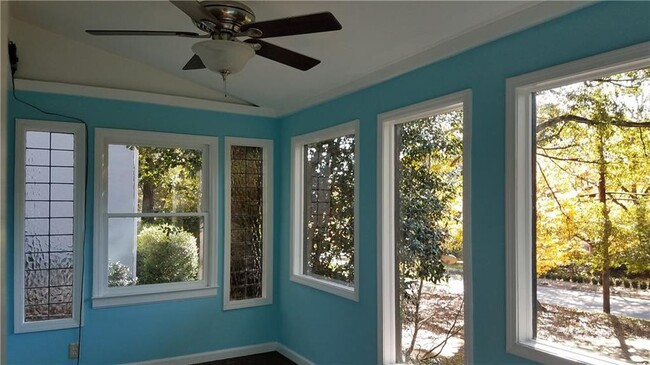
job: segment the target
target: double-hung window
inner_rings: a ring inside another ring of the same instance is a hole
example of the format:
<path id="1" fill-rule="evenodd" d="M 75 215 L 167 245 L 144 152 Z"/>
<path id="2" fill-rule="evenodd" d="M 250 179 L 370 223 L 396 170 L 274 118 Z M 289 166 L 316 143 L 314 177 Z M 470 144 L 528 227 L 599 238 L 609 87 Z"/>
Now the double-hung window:
<path id="1" fill-rule="evenodd" d="M 647 108 L 650 97 L 650 71 L 649 42 L 513 78 L 507 80 L 506 167 L 507 323 L 507 352 L 546 364 L 610 364 L 639 363 L 649 360 L 648 333 L 647 303 L 641 289 L 633 284 L 629 289 L 614 289 L 617 282 L 647 274 L 650 262 L 643 252 L 648 250 L 650 159 L 647 148 L 650 137 Z"/>
<path id="2" fill-rule="evenodd" d="M 292 227 L 291 280 L 306 285 L 353 300 L 358 300 L 358 185 L 358 122 L 354 121 L 327 129 L 295 137 L 292 141 L 292 184 L 291 221 Z"/>
<path id="3" fill-rule="evenodd" d="M 272 171 L 273 141 L 260 139 L 225 137 L 225 216 L 224 259 L 224 309 L 231 309 L 270 304 L 272 300 L 272 191 Z"/>
<path id="4" fill-rule="evenodd" d="M 126 130 L 96 129 L 95 194 L 95 222 L 93 306 L 98 307 L 216 295 L 216 256 L 217 138 L 209 137 Z"/>
<path id="5" fill-rule="evenodd" d="M 15 307 L 15 333 L 76 327 L 80 322 L 80 312 L 83 236 L 84 232 L 85 162 L 85 126 L 80 123 L 49 122 L 29 120 L 18 120 L 16 125 L 15 214 Z"/>

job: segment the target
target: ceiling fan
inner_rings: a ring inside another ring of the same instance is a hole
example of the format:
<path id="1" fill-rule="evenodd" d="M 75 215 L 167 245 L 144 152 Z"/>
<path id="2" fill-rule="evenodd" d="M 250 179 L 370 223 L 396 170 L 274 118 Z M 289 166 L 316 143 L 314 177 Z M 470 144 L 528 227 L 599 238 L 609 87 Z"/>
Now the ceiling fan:
<path id="1" fill-rule="evenodd" d="M 85 30 L 89 34 L 101 36 L 177 36 L 191 38 L 202 38 L 209 39 L 192 45 L 193 55 L 182 70 L 190 70 L 207 68 L 222 75 L 225 83 L 226 76 L 241 71 L 249 59 L 256 54 L 260 56 L 303 71 L 308 70 L 319 64 L 321 61 L 261 40 L 267 38 L 333 31 L 342 29 L 341 25 L 331 12 L 327 12 L 256 22 L 254 12 L 247 5 L 234 1 L 200 1 L 169 1 L 191 18 L 196 27 L 206 34 L 181 31 L 119 30 Z M 247 37 L 243 41 L 238 38 Z"/>

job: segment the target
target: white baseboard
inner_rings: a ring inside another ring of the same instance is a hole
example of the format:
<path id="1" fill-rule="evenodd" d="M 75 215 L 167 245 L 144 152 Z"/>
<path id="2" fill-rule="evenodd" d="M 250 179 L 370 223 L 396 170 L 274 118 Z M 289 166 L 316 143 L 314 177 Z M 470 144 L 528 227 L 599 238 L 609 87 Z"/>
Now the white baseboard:
<path id="1" fill-rule="evenodd" d="M 277 346 L 275 350 L 290 360 L 294 362 L 298 365 L 316 365 L 308 359 L 299 354 L 285 346 L 279 343 L 276 343 Z"/>
<path id="2" fill-rule="evenodd" d="M 262 353 L 276 351 L 289 359 L 299 365 L 315 365 L 311 361 L 285 346 L 276 342 L 265 343 L 207 352 L 160 359 L 129 363 L 124 365 L 185 365 L 226 359 L 236 357 L 248 356 Z"/>

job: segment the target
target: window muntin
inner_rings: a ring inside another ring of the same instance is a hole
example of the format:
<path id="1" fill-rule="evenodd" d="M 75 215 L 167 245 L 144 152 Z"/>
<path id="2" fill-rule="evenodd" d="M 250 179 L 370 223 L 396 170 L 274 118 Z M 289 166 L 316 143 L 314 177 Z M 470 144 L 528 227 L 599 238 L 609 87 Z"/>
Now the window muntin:
<path id="1" fill-rule="evenodd" d="M 537 92 L 631 70 L 650 67 L 646 43 L 525 75 L 507 80 L 507 98 L 508 112 L 506 142 L 506 212 L 507 276 L 507 348 L 509 352 L 533 360 L 544 363 L 561 363 L 565 364 L 586 363 L 605 364 L 624 363 L 616 359 L 603 357 L 595 352 L 572 348 L 543 339 L 536 338 L 535 328 L 536 306 L 535 296 L 536 290 L 534 276 L 536 266 L 533 246 L 535 231 L 533 216 L 534 175 L 533 162 L 535 123 L 533 116 L 535 108 L 532 95 Z"/>
<path id="2" fill-rule="evenodd" d="M 210 161 L 216 161 L 216 142 L 214 138 L 160 133 L 98 129 L 96 144 L 98 163 L 103 169 L 97 172 L 102 193 L 96 196 L 96 224 L 95 251 L 96 257 L 94 306 L 126 304 L 215 294 L 215 227 L 209 226 L 215 213 L 216 167 Z"/>
<path id="3" fill-rule="evenodd" d="M 293 141 L 292 172 L 293 177 L 292 196 L 292 263 L 291 280 L 354 300 L 358 300 L 357 288 L 358 280 L 356 269 L 358 265 L 358 224 L 356 220 L 358 209 L 358 176 L 356 171 L 358 167 L 357 134 L 358 122 L 355 121 L 310 134 L 294 137 Z"/>
<path id="4" fill-rule="evenodd" d="M 16 251 L 15 269 L 16 275 L 15 292 L 15 332 L 22 332 L 66 328 L 78 326 L 80 290 L 78 280 L 81 274 L 80 253 L 83 242 L 83 218 L 85 159 L 85 140 L 84 125 L 75 123 L 50 122 L 18 120 L 16 132 Z"/>
<path id="5" fill-rule="evenodd" d="M 272 140 L 227 137 L 226 142 L 226 152 L 228 157 L 226 163 L 226 218 L 224 296 L 224 309 L 232 309 L 259 305 L 270 304 L 272 295 L 271 249 L 272 233 L 271 227 L 272 187 L 271 173 L 272 169 Z"/>

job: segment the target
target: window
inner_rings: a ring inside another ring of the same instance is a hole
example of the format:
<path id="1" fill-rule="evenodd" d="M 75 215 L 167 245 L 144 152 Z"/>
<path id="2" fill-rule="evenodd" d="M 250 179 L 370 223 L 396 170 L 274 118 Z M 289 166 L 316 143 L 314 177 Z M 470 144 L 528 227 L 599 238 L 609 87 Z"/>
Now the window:
<path id="1" fill-rule="evenodd" d="M 80 324 L 79 311 L 81 293 L 80 283 L 84 225 L 85 127 L 79 123 L 48 122 L 18 119 L 16 129 L 15 244 L 15 333 L 76 327 Z"/>
<path id="2" fill-rule="evenodd" d="M 216 295 L 216 225 L 216 160 L 216 138 L 140 131 L 96 129 L 96 166 L 94 272 L 93 306 L 98 307 Z"/>
<path id="3" fill-rule="evenodd" d="M 227 137 L 225 141 L 225 148 L 227 156 L 225 166 L 225 206 L 224 309 L 231 309 L 270 304 L 272 299 L 272 200 L 272 160 L 273 152 L 271 140 L 237 138 Z"/>
<path id="4" fill-rule="evenodd" d="M 379 282 L 378 300 L 379 362 L 383 364 L 410 363 L 472 363 L 472 321 L 471 258 L 470 200 L 471 128 L 471 90 L 466 90 L 378 115 L 379 149 L 378 221 L 380 245 L 378 262 Z"/>
<path id="5" fill-rule="evenodd" d="M 356 219 L 358 210 L 358 167 L 357 136 L 358 122 L 354 121 L 324 130 L 296 137 L 292 141 L 292 227 L 291 280 L 353 300 L 358 300 L 358 224 Z"/>
<path id="6" fill-rule="evenodd" d="M 509 352 L 541 363 L 566 364 L 588 363 L 597 364 L 621 364 L 647 361 L 650 355 L 647 351 L 647 331 L 635 332 L 634 328 L 648 328 L 648 321 L 629 311 L 637 299 L 625 298 L 629 306 L 622 313 L 609 305 L 611 270 L 633 270 L 627 253 L 643 251 L 644 239 L 635 234 L 647 232 L 648 215 L 642 212 L 647 204 L 645 192 L 650 191 L 647 173 L 650 160 L 643 147 L 650 136 L 647 129 L 647 111 L 631 104 L 647 105 L 650 92 L 648 77 L 650 62 L 646 43 L 507 80 L 506 172 L 507 317 L 507 346 Z M 598 307 L 590 308 L 586 299 L 580 295 L 583 285 L 604 293 Z M 552 279 L 566 270 L 572 270 L 571 285 L 561 285 Z M 648 271 L 650 259 L 634 255 L 635 265 Z M 554 334 L 553 328 L 562 328 L 562 335 Z M 549 284 L 554 291 L 552 296 L 547 295 Z M 600 332 L 590 335 L 596 327 Z"/>

